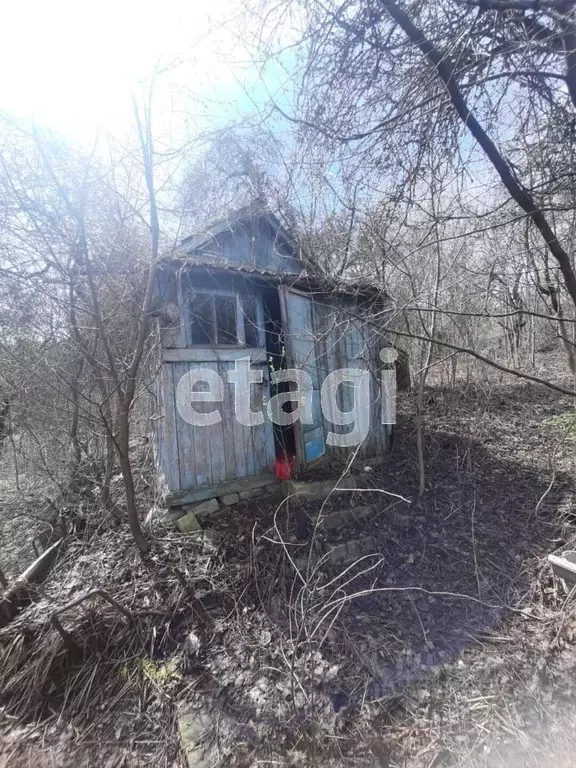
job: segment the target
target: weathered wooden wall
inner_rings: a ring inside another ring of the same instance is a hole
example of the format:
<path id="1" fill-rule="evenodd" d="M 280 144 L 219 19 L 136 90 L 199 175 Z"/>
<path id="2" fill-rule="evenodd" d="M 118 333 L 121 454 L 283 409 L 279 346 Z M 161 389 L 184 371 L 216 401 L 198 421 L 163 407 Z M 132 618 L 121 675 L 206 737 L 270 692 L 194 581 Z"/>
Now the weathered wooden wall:
<path id="1" fill-rule="evenodd" d="M 220 486 L 240 478 L 254 477 L 271 472 L 275 456 L 273 430 L 265 413 L 265 424 L 251 428 L 240 424 L 235 417 L 233 386 L 228 383 L 227 374 L 234 366 L 234 359 L 250 355 L 253 367 L 260 366 L 267 381 L 269 375 L 263 327 L 258 349 L 236 348 L 205 349 L 192 346 L 189 330 L 188 297 L 192 290 L 236 291 L 259 297 L 263 325 L 263 286 L 241 274 L 213 274 L 193 268 L 193 277 L 183 272 L 164 283 L 163 300 L 178 304 L 179 318 L 163 335 L 161 374 L 158 380 L 156 425 L 158 466 L 166 487 L 172 492 Z M 335 425 L 320 408 L 320 387 L 326 376 L 338 368 L 359 368 L 370 372 L 370 420 L 368 433 L 358 452 L 361 456 L 383 455 L 389 444 L 390 427 L 382 423 L 381 373 L 382 365 L 378 354 L 386 342 L 380 328 L 368 319 L 361 319 L 361 311 L 355 298 L 344 295 L 305 294 L 288 288 L 291 299 L 283 304 L 289 308 L 287 346 L 294 349 L 296 362 L 311 374 L 314 382 L 314 424 L 302 425 L 301 436 L 305 464 L 323 456 L 346 460 L 353 449 L 324 445 L 328 433 L 348 433 L 351 427 Z M 212 411 L 216 406 L 222 415 L 222 422 L 208 427 L 188 424 L 177 411 L 176 397 L 178 382 L 187 372 L 206 367 L 219 373 L 225 382 L 223 403 L 209 405 Z M 252 411 L 264 411 L 264 398 L 270 395 L 268 387 L 252 386 Z M 340 387 L 338 402 L 341 411 L 350 411 L 354 402 L 353 387 Z"/>
<path id="2" fill-rule="evenodd" d="M 233 360 L 187 361 L 163 361 L 158 430 L 158 451 L 159 469 L 169 490 L 173 492 L 222 484 L 240 478 L 248 477 L 270 472 L 275 457 L 272 431 L 265 424 L 253 427 L 243 426 L 234 417 L 234 387 L 228 383 L 228 372 L 234 368 Z M 224 402 L 211 404 L 209 410 L 218 410 L 223 418 L 219 423 L 208 426 L 195 426 L 186 422 L 178 411 L 176 400 L 178 381 L 190 371 L 207 368 L 216 371 L 224 381 Z M 264 406 L 262 387 L 252 386 L 252 411 L 262 410 Z M 267 365 L 265 355 L 253 355 L 252 366 Z M 241 354 L 245 356 L 247 350 L 241 350 Z M 183 349 L 182 359 L 187 357 Z"/>
<path id="3" fill-rule="evenodd" d="M 208 244 L 198 249 L 196 253 L 204 255 L 217 260 L 222 260 L 234 264 L 244 264 L 260 267 L 268 270 L 289 273 L 300 273 L 302 265 L 290 246 L 272 232 L 265 219 L 255 219 L 235 226 L 233 230 L 228 230 L 213 237 Z"/>
<path id="4" fill-rule="evenodd" d="M 357 368 L 370 372 L 370 408 L 368 433 L 359 450 L 359 455 L 370 456 L 380 455 L 388 449 L 391 428 L 381 422 L 382 402 L 380 376 L 382 365 L 379 354 L 384 344 L 384 334 L 377 324 L 358 318 L 359 312 L 354 299 L 345 297 L 327 297 L 314 302 L 314 318 L 316 334 L 318 339 L 318 363 L 323 379 L 332 371 L 345 368 Z M 343 411 L 352 409 L 354 393 L 351 386 L 340 387 L 338 407 Z M 339 426 L 331 423 L 324 414 L 324 427 L 325 437 L 331 431 L 337 433 L 346 433 L 350 431 L 350 426 Z M 327 454 L 344 460 L 349 457 L 351 449 L 327 445 Z"/>

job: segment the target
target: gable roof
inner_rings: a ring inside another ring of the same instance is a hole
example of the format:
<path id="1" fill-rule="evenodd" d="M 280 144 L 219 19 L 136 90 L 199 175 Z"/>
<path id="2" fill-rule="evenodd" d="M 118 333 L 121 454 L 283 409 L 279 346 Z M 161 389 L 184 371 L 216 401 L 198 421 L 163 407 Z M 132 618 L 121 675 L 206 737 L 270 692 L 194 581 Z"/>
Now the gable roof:
<path id="1" fill-rule="evenodd" d="M 273 233 L 274 237 L 281 241 L 296 254 L 296 244 L 281 223 L 279 219 L 275 214 L 265 211 L 261 202 L 259 200 L 241 208 L 224 218 L 208 225 L 203 231 L 189 235 L 182 240 L 182 247 L 189 251 L 201 250 L 209 245 L 220 235 L 227 232 L 233 232 L 236 227 L 251 221 L 259 220 L 266 224 Z"/>
<path id="2" fill-rule="evenodd" d="M 365 280 L 328 277 L 309 273 L 302 260 L 295 242 L 276 215 L 266 210 L 261 200 L 258 199 L 252 203 L 239 209 L 222 219 L 209 224 L 203 232 L 195 233 L 183 238 L 179 249 L 185 252 L 181 258 L 162 259 L 162 264 L 172 263 L 180 268 L 197 269 L 216 275 L 220 274 L 237 275 L 246 279 L 250 278 L 274 284 L 286 284 L 307 292 L 327 292 L 370 299 L 389 299 L 389 295 L 382 287 Z M 284 272 L 248 263 L 230 263 L 218 256 L 213 260 L 210 253 L 204 253 L 212 246 L 219 235 L 229 232 L 233 233 L 236 227 L 257 220 L 264 222 L 269 227 L 272 236 L 287 246 L 292 252 L 294 259 L 300 268 L 293 271 Z"/>

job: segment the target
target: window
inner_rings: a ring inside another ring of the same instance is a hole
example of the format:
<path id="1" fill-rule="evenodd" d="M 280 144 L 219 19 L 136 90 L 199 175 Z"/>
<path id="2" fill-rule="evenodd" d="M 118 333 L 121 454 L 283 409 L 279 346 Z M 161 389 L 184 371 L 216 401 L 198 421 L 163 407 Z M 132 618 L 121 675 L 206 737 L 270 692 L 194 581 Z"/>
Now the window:
<path id="1" fill-rule="evenodd" d="M 237 329 L 237 301 L 236 297 L 224 296 L 214 296 L 217 338 L 217 344 L 222 345 L 234 345 L 239 343 Z"/>
<path id="2" fill-rule="evenodd" d="M 193 345 L 214 347 L 219 346 L 245 346 L 253 348 L 260 348 L 264 346 L 264 330 L 260 299 L 254 295 L 216 294 L 199 292 L 194 294 L 189 303 L 190 319 L 190 338 Z"/>
<path id="3" fill-rule="evenodd" d="M 259 320 L 259 306 L 257 297 L 252 295 L 248 295 L 243 297 L 242 303 L 243 307 L 244 322 L 245 342 L 247 347 L 257 348 L 261 346 L 261 330 Z"/>
<path id="4" fill-rule="evenodd" d="M 237 300 L 236 296 L 204 294 L 198 292 L 190 302 L 191 336 L 192 345 L 227 346 L 239 344 L 237 328 Z"/>
<path id="5" fill-rule="evenodd" d="M 193 344 L 205 344 L 210 345 L 214 344 L 214 317 L 213 296 L 198 295 L 190 303 L 191 327 Z"/>

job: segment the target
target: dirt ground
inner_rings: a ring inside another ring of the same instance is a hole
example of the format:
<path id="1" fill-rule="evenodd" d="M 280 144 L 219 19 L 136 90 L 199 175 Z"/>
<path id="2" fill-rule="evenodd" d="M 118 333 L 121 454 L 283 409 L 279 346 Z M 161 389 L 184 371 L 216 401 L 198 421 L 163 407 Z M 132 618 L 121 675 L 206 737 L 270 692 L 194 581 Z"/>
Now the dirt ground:
<path id="1" fill-rule="evenodd" d="M 575 539 L 575 439 L 569 397 L 515 381 L 427 391 L 425 446 L 427 490 L 418 501 L 413 412 L 409 397 L 400 403 L 393 453 L 374 462 L 357 461 L 352 468 L 359 490 L 313 502 L 259 498 L 232 509 L 229 515 L 214 521 L 209 536 L 187 536 L 157 529 L 152 559 L 141 562 L 123 528 L 95 526 L 81 538 L 73 538 L 34 603 L 0 634 L 1 753 L 7 766 L 184 766 L 178 738 L 178 712 L 189 706 L 210 724 L 205 735 L 206 765 L 365 766 L 372 768 L 463 766 L 576 766 L 576 605 L 551 575 L 545 555 L 572 547 Z M 103 588 L 132 613 L 131 622 L 98 598 L 69 610 L 65 625 L 75 644 L 71 651 L 47 619 L 50 611 L 94 587 Z M 372 504 L 374 513 L 358 522 L 351 519 L 329 532 L 314 529 L 315 515 Z M 325 556 L 334 546 L 361 540 L 364 553 L 360 561 L 335 567 Z"/>

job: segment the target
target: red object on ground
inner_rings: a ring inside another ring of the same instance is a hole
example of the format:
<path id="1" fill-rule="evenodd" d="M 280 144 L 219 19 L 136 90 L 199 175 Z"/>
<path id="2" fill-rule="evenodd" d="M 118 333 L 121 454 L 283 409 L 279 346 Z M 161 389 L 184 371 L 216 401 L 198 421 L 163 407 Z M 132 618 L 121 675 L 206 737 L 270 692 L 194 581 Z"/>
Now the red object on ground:
<path id="1" fill-rule="evenodd" d="M 291 477 L 295 460 L 293 456 L 285 456 L 285 457 L 276 459 L 274 466 L 274 471 L 277 478 L 282 481 L 288 481 Z"/>

